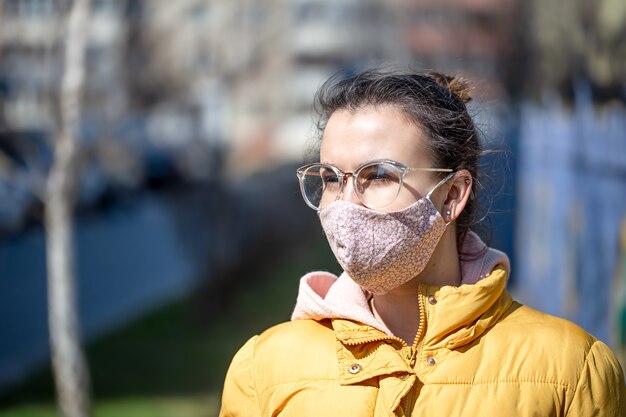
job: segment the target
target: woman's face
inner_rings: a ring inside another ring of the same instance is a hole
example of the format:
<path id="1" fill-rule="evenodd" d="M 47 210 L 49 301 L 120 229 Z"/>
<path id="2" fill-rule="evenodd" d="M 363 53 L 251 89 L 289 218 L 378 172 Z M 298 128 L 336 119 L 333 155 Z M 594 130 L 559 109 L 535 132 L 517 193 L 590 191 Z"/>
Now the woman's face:
<path id="1" fill-rule="evenodd" d="M 413 168 L 446 168 L 444 167 L 434 167 L 427 151 L 424 134 L 399 110 L 391 106 L 380 106 L 378 107 L 367 107 L 354 112 L 346 110 L 338 110 L 331 115 L 324 132 L 320 152 L 320 162 L 333 165 L 344 172 L 352 172 L 363 163 L 380 159 L 389 159 Z M 438 181 L 432 172 L 408 172 L 404 178 L 404 184 L 396 200 L 381 211 L 393 212 L 401 210 L 411 205 L 418 199 L 426 195 Z M 361 205 L 352 186 L 352 177 L 349 177 L 344 189 L 342 199 Z"/>

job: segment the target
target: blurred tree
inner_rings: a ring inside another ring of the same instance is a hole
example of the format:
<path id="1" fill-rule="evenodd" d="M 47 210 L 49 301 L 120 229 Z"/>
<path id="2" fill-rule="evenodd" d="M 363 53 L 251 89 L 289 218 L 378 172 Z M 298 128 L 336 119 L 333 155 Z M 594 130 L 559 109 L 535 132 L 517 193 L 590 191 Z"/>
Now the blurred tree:
<path id="1" fill-rule="evenodd" d="M 47 185 L 45 222 L 47 233 L 48 298 L 49 304 L 48 309 L 53 368 L 58 397 L 59 408 L 65 417 L 84 417 L 89 415 L 89 375 L 79 341 L 74 282 L 74 253 L 71 220 L 76 188 L 78 153 L 77 135 L 79 131 L 81 110 L 80 100 L 84 82 L 85 68 L 85 54 L 88 23 L 90 8 L 90 0 L 74 0 L 69 12 L 65 42 L 64 74 L 62 80 L 60 99 L 60 123 L 54 147 L 54 160 Z"/>
<path id="2" fill-rule="evenodd" d="M 571 95 L 574 82 L 581 79 L 589 80 L 593 88 L 595 101 L 606 101 L 617 98 L 623 101 L 626 97 L 624 82 L 626 78 L 626 3 L 622 0 L 599 0 L 591 2 L 583 0 L 536 0 L 527 4 L 529 8 L 527 27 L 527 37 L 530 54 L 526 56 L 527 85 L 531 94 L 537 96 L 546 89 L 560 92 L 566 98 Z"/>

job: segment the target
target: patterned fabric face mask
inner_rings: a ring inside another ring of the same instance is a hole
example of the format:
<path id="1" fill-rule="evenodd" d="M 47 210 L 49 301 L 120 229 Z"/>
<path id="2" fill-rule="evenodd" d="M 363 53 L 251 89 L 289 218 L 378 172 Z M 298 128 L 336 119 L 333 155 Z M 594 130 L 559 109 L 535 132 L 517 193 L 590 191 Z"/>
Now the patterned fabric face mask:
<path id="1" fill-rule="evenodd" d="M 445 230 L 447 224 L 430 199 L 432 192 L 452 176 L 452 174 L 434 187 L 428 194 L 407 208 L 397 212 L 380 212 L 349 202 L 341 200 L 334 201 L 318 212 L 324 230 L 331 248 L 339 263 L 345 271 L 357 284 L 374 294 L 384 294 L 414 278 L 424 270 Z"/>

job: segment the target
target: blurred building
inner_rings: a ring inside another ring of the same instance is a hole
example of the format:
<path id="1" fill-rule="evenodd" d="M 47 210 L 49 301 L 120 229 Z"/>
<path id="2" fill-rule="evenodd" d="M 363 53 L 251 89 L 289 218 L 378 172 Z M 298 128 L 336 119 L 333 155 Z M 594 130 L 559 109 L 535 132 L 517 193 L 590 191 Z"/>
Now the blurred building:
<path id="1" fill-rule="evenodd" d="M 307 140 L 315 137 L 311 114 L 312 97 L 323 81 L 340 70 L 348 73 L 369 64 L 388 61 L 413 62 L 419 67 L 466 74 L 490 89 L 482 95 L 491 98 L 503 95 L 506 55 L 516 26 L 511 24 L 515 10 L 515 0 L 497 3 L 489 0 L 436 2 L 428 0 L 413 1 L 299 0 L 221 1 L 185 0 L 180 2 L 154 1 L 144 3 L 144 47 L 150 54 L 150 70 L 160 86 L 176 91 L 180 100 L 190 104 L 200 116 L 205 134 L 223 143 L 231 150 L 229 167 L 234 171 L 247 172 L 272 162 L 300 159 Z"/>
<path id="2" fill-rule="evenodd" d="M 324 80 L 340 70 L 348 73 L 369 64 L 388 61 L 413 62 L 416 67 L 463 73 L 478 81 L 486 97 L 501 96 L 507 74 L 506 59 L 517 26 L 513 24 L 517 1 L 482 0 L 447 1 L 419 0 L 209 0 L 150 1 L 94 0 L 87 55 L 88 75 L 84 100 L 85 135 L 93 140 L 130 140 L 176 153 L 184 174 L 203 177 L 202 167 L 211 161 L 198 157 L 206 147 L 228 148 L 231 171 L 247 172 L 271 163 L 301 158 L 306 141 L 314 136 L 311 111 L 312 96 Z M 4 106 L 0 113 L 5 124 L 16 130 L 40 129 L 51 131 L 54 125 L 53 103 L 62 68 L 60 42 L 63 35 L 60 3 L 49 0 L 5 0 L 0 33 L 0 92 Z"/>
<path id="3" fill-rule="evenodd" d="M 390 48 L 389 38 L 382 35 L 388 26 L 380 24 L 385 11 L 380 2 L 347 0 L 301 0 L 223 1 L 185 0 L 180 2 L 154 1 L 145 3 L 143 41 L 151 55 L 150 66 L 154 69 L 153 76 L 171 86 L 181 100 L 195 108 L 200 117 L 204 135 L 224 144 L 231 150 L 229 166 L 233 172 L 248 172 L 265 164 L 301 158 L 304 143 L 312 136 L 311 104 L 314 93 L 324 80 L 340 69 L 356 65 L 366 58 L 385 58 Z"/>
<path id="4" fill-rule="evenodd" d="M 48 0 L 3 0 L 0 4 L 0 148 L 0 193 L 4 196 L 0 203 L 0 232 L 20 229 L 39 209 L 51 160 L 51 142 L 55 131 L 58 96 L 63 66 L 62 42 L 64 35 L 65 3 Z M 118 0 L 95 0 L 93 6 L 87 45 L 86 74 L 83 115 L 83 139 L 92 145 L 99 139 L 114 137 L 113 127 L 124 115 L 127 100 L 124 76 L 123 48 L 126 32 L 124 9 Z M 87 162 L 81 184 L 80 201 L 93 201 L 107 185 L 103 168 L 112 158 L 94 158 L 92 149 L 87 145 L 84 151 Z"/>
<path id="5" fill-rule="evenodd" d="M 433 69 L 453 74 L 460 73 L 473 81 L 478 85 L 475 96 L 480 99 L 503 98 L 512 75 L 511 58 L 520 44 L 514 41 L 519 37 L 523 22 L 520 18 L 520 2 L 516 0 L 396 0 L 396 12 L 404 28 L 403 38 L 410 57 L 419 67 Z"/>
<path id="6" fill-rule="evenodd" d="M 59 2 L 48 0 L 3 0 L 2 22 L 0 26 L 0 80 L 3 106 L 2 115 L 4 122 L 14 130 L 54 130 L 53 100 L 58 92 L 63 58 L 61 44 L 64 35 L 63 24 L 64 14 Z M 90 24 L 87 54 L 87 77 L 85 97 L 86 116 L 112 120 L 119 117 L 126 101 L 122 74 L 123 66 L 121 53 L 125 37 L 125 20 L 120 2 L 116 0 L 95 0 Z"/>
<path id="7" fill-rule="evenodd" d="M 526 36 L 528 45 L 524 66 L 527 71 L 526 81 L 527 95 L 539 101 L 547 91 L 557 93 L 571 104 L 576 100 L 576 90 L 581 81 L 588 82 L 591 86 L 593 99 L 596 104 L 605 104 L 613 101 L 626 104 L 626 3 L 622 0 L 598 0 L 591 2 L 564 2 L 557 0 L 534 0 L 526 3 L 529 19 Z"/>

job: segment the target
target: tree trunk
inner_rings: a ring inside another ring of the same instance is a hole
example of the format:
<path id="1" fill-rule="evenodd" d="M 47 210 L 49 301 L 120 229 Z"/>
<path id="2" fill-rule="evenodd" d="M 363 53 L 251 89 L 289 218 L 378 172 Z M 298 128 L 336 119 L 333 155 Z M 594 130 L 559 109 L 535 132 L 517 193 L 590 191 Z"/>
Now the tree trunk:
<path id="1" fill-rule="evenodd" d="M 89 376 L 84 357 L 80 346 L 75 291 L 73 234 L 72 229 L 72 211 L 78 174 L 77 163 L 78 138 L 80 122 L 80 100 L 83 84 L 85 51 L 90 5 L 90 0 L 75 0 L 69 12 L 65 44 L 64 70 L 60 98 L 60 123 L 54 147 L 54 159 L 47 185 L 45 218 L 47 250 L 49 328 L 52 356 L 52 363 L 58 398 L 58 405 L 64 417 L 85 417 L 89 415 L 90 404 L 89 397 Z"/>

